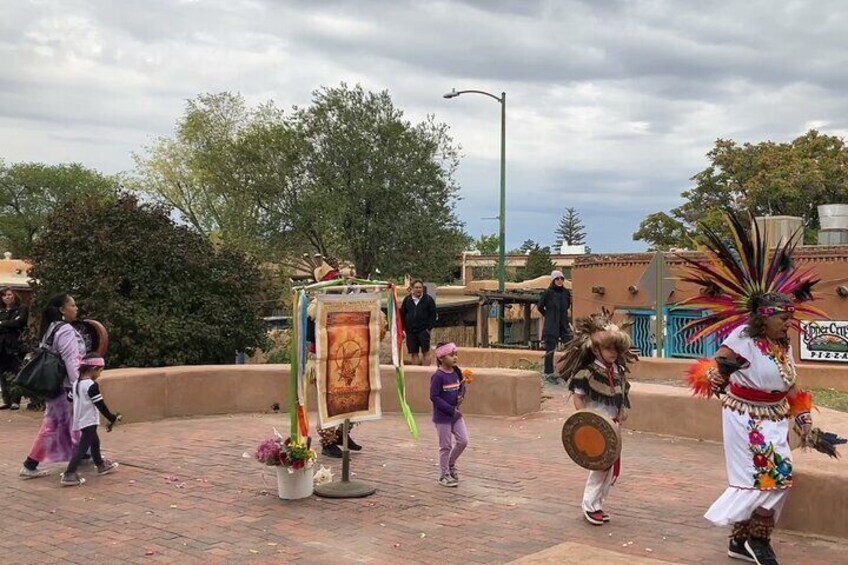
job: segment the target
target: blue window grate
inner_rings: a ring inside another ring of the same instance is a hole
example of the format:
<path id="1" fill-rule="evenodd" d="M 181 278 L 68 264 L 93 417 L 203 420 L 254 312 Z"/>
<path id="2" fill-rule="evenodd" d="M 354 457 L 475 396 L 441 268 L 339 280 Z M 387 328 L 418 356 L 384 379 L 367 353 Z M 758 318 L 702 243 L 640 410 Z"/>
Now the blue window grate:
<path id="1" fill-rule="evenodd" d="M 701 358 L 714 356 L 718 348 L 715 338 L 702 339 L 692 343 L 688 342 L 696 332 L 695 328 L 684 330 L 684 326 L 690 322 L 704 317 L 707 313 L 699 310 L 673 309 L 667 312 L 667 319 L 665 352 L 667 357 L 682 358 Z"/>
<path id="2" fill-rule="evenodd" d="M 712 357 L 718 349 L 718 345 L 714 339 L 700 340 L 694 343 L 688 341 L 696 331 L 692 329 L 684 330 L 684 326 L 690 322 L 705 316 L 706 312 L 698 310 L 666 308 L 664 312 L 665 320 L 664 358 L 697 358 Z M 641 356 L 655 356 L 656 345 L 655 334 L 655 312 L 647 310 L 634 310 L 626 312 L 633 323 L 631 327 L 633 345 L 639 352 Z"/>
<path id="3" fill-rule="evenodd" d="M 656 348 L 656 343 L 654 333 L 653 317 L 653 312 L 649 311 L 629 311 L 628 314 L 633 323 L 631 327 L 633 346 L 638 350 L 640 355 L 646 357 L 653 356 Z"/>

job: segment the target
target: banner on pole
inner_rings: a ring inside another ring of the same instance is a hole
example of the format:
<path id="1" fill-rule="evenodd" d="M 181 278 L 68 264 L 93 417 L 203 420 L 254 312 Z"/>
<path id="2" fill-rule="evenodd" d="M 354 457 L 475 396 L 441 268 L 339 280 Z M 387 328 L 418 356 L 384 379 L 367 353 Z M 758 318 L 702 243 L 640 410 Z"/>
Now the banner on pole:
<path id="1" fill-rule="evenodd" d="M 356 295 L 321 295 L 317 296 L 316 323 L 316 347 L 318 410 L 320 427 L 327 428 L 341 424 L 346 419 L 356 422 L 381 418 L 379 353 L 381 324 L 380 296 L 376 294 L 360 294 Z"/>

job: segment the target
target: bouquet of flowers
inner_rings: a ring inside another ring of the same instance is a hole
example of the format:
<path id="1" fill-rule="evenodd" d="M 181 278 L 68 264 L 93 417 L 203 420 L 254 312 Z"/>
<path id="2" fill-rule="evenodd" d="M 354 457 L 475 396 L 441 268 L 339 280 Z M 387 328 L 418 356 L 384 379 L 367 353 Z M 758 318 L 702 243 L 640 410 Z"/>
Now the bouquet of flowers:
<path id="1" fill-rule="evenodd" d="M 296 441 L 289 437 L 285 439 L 274 429 L 274 436 L 261 442 L 257 448 L 254 456 L 257 461 L 266 465 L 286 467 L 290 473 L 300 469 L 311 468 L 318 454 L 311 447 L 311 437 L 300 438 Z"/>

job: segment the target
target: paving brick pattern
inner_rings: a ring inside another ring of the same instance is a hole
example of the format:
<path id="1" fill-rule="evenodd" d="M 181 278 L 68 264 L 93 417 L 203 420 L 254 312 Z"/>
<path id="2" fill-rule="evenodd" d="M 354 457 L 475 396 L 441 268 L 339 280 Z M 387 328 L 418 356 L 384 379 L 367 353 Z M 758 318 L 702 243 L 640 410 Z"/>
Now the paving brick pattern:
<path id="1" fill-rule="evenodd" d="M 437 485 L 437 441 L 428 415 L 417 415 L 422 437 L 413 442 L 396 414 L 358 427 L 353 435 L 366 449 L 352 457 L 355 478 L 373 483 L 379 490 L 373 497 L 355 500 L 329 500 L 316 497 L 289 503 L 277 499 L 275 474 L 242 456 L 276 426 L 284 434 L 288 421 L 283 414 L 225 416 L 125 425 L 102 437 L 106 454 L 123 463 L 117 474 L 95 477 L 92 467 L 82 468 L 89 481 L 83 487 L 59 488 L 58 475 L 26 482 L 15 477 L 39 424 L 38 415 L 4 412 L 0 421 L 0 458 L 2 514 L 0 549 L 2 563 L 250 563 L 503 563 L 568 542 L 676 563 L 733 563 L 726 556 L 726 531 L 709 527 L 701 514 L 725 486 L 720 445 L 627 432 L 621 478 L 607 505 L 614 522 L 601 528 L 583 522 L 579 505 L 586 473 L 567 460 L 559 439 L 565 401 L 562 390 L 549 388 L 544 412 L 525 418 L 468 417 L 471 445 L 459 463 L 463 483 L 455 490 Z M 783 563 L 847 563 L 848 547 L 841 541 L 777 532 L 774 546 Z M 335 474 L 340 474 L 339 460 L 329 460 Z"/>

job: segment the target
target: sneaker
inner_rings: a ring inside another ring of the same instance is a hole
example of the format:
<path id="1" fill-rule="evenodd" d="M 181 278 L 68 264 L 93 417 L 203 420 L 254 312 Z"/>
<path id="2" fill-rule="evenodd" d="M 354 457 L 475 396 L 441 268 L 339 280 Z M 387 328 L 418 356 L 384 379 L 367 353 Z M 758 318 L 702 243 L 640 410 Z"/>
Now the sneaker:
<path id="1" fill-rule="evenodd" d="M 606 523 L 610 522 L 610 517 L 606 512 L 602 511 L 601 510 L 602 520 L 605 524 Z"/>
<path id="2" fill-rule="evenodd" d="M 557 385 L 559 382 L 559 377 L 553 374 L 549 374 L 544 377 L 546 382 L 553 385 Z"/>
<path id="3" fill-rule="evenodd" d="M 10 409 L 11 406 L 8 404 L 2 404 L 4 405 L 0 405 L 0 410 L 6 410 Z"/>
<path id="4" fill-rule="evenodd" d="M 115 471 L 119 467 L 119 463 L 104 459 L 102 465 L 98 466 L 97 469 L 98 475 L 104 475 L 109 474 Z"/>
<path id="5" fill-rule="evenodd" d="M 746 548 L 744 541 L 738 541 L 732 538 L 729 540 L 728 556 L 735 559 L 744 560 L 750 562 L 755 562 L 753 558 Z"/>
<path id="6" fill-rule="evenodd" d="M 450 467 L 449 474 L 450 477 L 454 480 L 458 482 L 459 480 L 459 476 L 458 471 L 456 467 Z"/>
<path id="7" fill-rule="evenodd" d="M 358 444 L 348 435 L 348 449 L 351 451 L 360 451 L 362 450 L 362 446 Z"/>
<path id="8" fill-rule="evenodd" d="M 10 405 L 10 410 L 15 411 L 19 410 L 20 409 L 20 405 L 18 403 L 14 403 Z"/>
<path id="9" fill-rule="evenodd" d="M 584 516 L 587 521 L 591 524 L 599 526 L 604 524 L 603 517 L 603 512 L 599 511 L 592 512 L 584 511 Z"/>
<path id="10" fill-rule="evenodd" d="M 19 477 L 24 480 L 37 478 L 49 475 L 51 471 L 39 469 L 29 469 L 23 465 L 19 473 Z"/>
<path id="11" fill-rule="evenodd" d="M 458 487 L 458 481 L 454 479 L 449 475 L 444 475 L 438 480 L 439 484 L 445 487 Z"/>
<path id="12" fill-rule="evenodd" d="M 86 482 L 86 480 L 78 475 L 78 473 L 62 473 L 60 477 L 60 482 L 61 486 L 80 486 Z"/>
<path id="13" fill-rule="evenodd" d="M 768 540 L 752 538 L 745 542 L 745 547 L 755 563 L 758 565 L 778 565 L 778 562 Z"/>
<path id="14" fill-rule="evenodd" d="M 333 458 L 342 458 L 343 456 L 342 450 L 340 449 L 338 445 L 333 445 L 322 448 L 322 455 Z"/>

